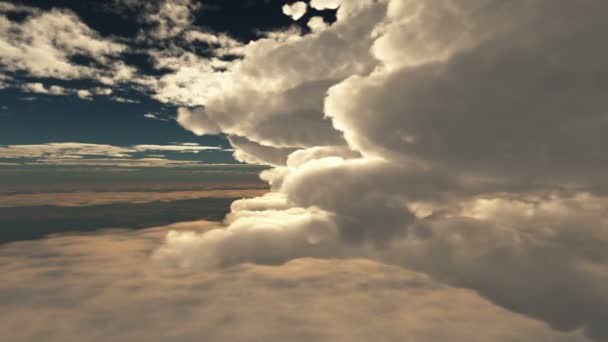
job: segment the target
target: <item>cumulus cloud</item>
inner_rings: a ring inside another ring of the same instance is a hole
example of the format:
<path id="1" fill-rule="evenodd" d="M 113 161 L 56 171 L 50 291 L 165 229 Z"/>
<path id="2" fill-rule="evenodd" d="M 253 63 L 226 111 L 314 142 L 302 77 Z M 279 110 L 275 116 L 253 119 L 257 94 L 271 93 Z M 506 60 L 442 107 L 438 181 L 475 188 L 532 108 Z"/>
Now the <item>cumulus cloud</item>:
<path id="1" fill-rule="evenodd" d="M 260 176 L 270 183 L 274 197 L 236 202 L 222 229 L 204 233 L 171 233 L 158 257 L 183 265 L 210 267 L 250 262 L 270 265 L 302 257 L 366 257 L 427 273 L 443 283 L 470 288 L 500 306 L 539 319 L 562 331 L 581 330 L 598 342 L 608 338 L 604 322 L 608 293 L 604 290 L 608 272 L 607 202 L 604 181 L 608 161 L 598 146 L 606 145 L 605 48 L 594 39 L 608 32 L 603 15 L 608 8 L 604 2 L 557 3 L 549 0 L 508 2 L 493 0 L 455 1 L 354 0 L 342 2 L 312 1 L 312 8 L 337 8 L 337 22 L 312 34 L 281 39 L 260 39 L 243 48 L 244 57 L 217 81 L 223 91 L 200 97 L 199 109 L 182 114 L 181 125 L 197 134 L 226 133 L 233 143 L 237 159 L 275 166 Z"/>
<path id="2" fill-rule="evenodd" d="M 316 32 L 321 31 L 325 29 L 329 26 L 324 20 L 322 17 L 317 16 L 310 18 L 310 19 L 307 24 L 307 26 L 312 30 L 310 31 Z"/>
<path id="3" fill-rule="evenodd" d="M 60 79 L 95 78 L 102 76 L 112 78 L 111 73 L 105 70 L 73 63 L 70 58 L 77 55 L 87 56 L 100 63 L 112 67 L 109 57 L 118 55 L 126 49 L 125 45 L 102 37 L 96 32 L 83 23 L 76 14 L 67 10 L 54 9 L 46 12 L 23 7 L 4 6 L 8 13 L 12 10 L 25 11 L 29 14 L 23 22 L 15 22 L 8 19 L 6 13 L 0 14 L 0 57 L 4 69 L 13 72 L 22 71 L 34 77 L 48 77 Z"/>
<path id="4" fill-rule="evenodd" d="M 210 341 L 250 341 L 252 336 L 265 341 L 343 341 L 385 339 L 431 342 L 444 341 L 534 341 L 589 342 L 580 332 L 557 333 L 543 323 L 502 309 L 469 290 L 444 285 L 420 273 L 361 259 L 343 260 L 298 259 L 277 267 L 245 264 L 203 273 L 164 266 L 149 257 L 168 229 L 206 231 L 216 224 L 202 221 L 139 231 L 110 231 L 93 235 L 59 236 L 39 241 L 13 243 L 0 247 L 0 270 L 4 276 L 0 288 L 0 305 L 11 314 L 4 317 L 0 332 L 5 339 L 16 342 L 37 340 L 42 335 L 46 341 L 86 340 L 91 341 L 200 341 L 201 337 Z M 26 330 L 23 322 L 30 322 Z"/>
<path id="5" fill-rule="evenodd" d="M 283 13 L 288 16 L 292 18 L 295 22 L 296 21 L 298 20 L 306 14 L 308 8 L 308 4 L 305 4 L 307 3 L 300 1 L 298 1 L 291 4 L 285 4 L 282 8 Z"/>

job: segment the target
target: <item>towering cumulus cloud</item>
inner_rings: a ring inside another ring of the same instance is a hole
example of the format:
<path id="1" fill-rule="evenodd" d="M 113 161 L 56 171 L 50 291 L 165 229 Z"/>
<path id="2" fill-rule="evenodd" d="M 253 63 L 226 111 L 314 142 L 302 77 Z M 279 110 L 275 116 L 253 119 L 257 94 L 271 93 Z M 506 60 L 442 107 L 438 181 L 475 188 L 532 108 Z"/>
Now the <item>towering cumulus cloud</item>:
<path id="1" fill-rule="evenodd" d="M 198 134 L 222 132 L 229 136 L 240 160 L 273 165 L 260 176 L 272 186 L 270 195 L 235 202 L 223 228 L 202 234 L 171 232 L 155 257 L 181 265 L 217 267 L 241 263 L 278 264 L 302 257 L 366 257 L 425 273 L 446 284 L 470 288 L 500 306 L 547 322 L 555 329 L 567 331 L 580 329 L 598 341 L 608 340 L 608 202 L 606 188 L 608 132 L 608 48 L 606 44 L 608 1 L 396 0 L 351 0 L 347 1 L 312 1 L 312 8 L 338 8 L 336 22 L 323 30 L 282 40 L 261 39 L 244 47 L 244 59 L 236 63 L 222 81 L 223 91 L 209 98 L 203 107 L 179 112 L 179 123 Z"/>

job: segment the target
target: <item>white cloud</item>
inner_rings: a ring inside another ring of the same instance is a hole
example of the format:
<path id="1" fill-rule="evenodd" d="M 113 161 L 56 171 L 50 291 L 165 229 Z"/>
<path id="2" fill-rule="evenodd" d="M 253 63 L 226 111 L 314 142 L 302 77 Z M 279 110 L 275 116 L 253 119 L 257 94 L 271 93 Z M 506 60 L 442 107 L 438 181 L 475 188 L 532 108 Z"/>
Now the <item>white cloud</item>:
<path id="1" fill-rule="evenodd" d="M 55 85 L 52 85 L 48 88 L 43 84 L 39 82 L 35 82 L 33 83 L 27 83 L 22 85 L 22 89 L 27 92 L 31 92 L 40 94 L 55 95 L 65 95 L 72 92 L 73 94 L 74 90 Z"/>
<path id="2" fill-rule="evenodd" d="M 157 26 L 148 34 L 157 39 L 165 39 L 173 37 L 181 33 L 191 25 L 193 19 L 192 12 L 198 9 L 201 6 L 190 0 L 164 0 L 159 3 L 157 12 L 148 13 L 144 14 L 144 20 Z"/>
<path id="3" fill-rule="evenodd" d="M 135 145 L 131 147 L 137 151 L 166 151 L 189 152 L 195 152 L 215 150 L 222 150 L 221 147 L 214 146 L 210 146 L 190 145 L 180 144 L 182 145 Z"/>
<path id="4" fill-rule="evenodd" d="M 233 150 L 214 146 L 188 145 L 146 145 L 118 146 L 103 144 L 96 144 L 64 142 L 55 143 L 24 145 L 0 145 L 0 158 L 21 159 L 21 163 L 30 164 L 75 165 L 119 166 L 124 167 L 134 166 L 147 167 L 161 167 L 202 165 L 202 161 L 190 160 L 173 160 L 165 158 L 153 157 L 150 153 L 162 151 L 168 151 L 184 153 L 197 153 L 207 151 L 224 151 L 229 152 Z M 133 157 L 135 153 L 145 153 L 146 156 L 138 158 Z"/>
<path id="5" fill-rule="evenodd" d="M 92 100 L 93 94 L 97 95 L 106 96 L 111 95 L 113 91 L 109 88 L 97 87 L 90 90 L 84 89 L 78 89 L 68 88 L 56 85 L 45 86 L 42 82 L 33 82 L 31 83 L 25 83 L 21 85 L 21 89 L 26 92 L 49 95 L 62 96 L 71 95 L 75 95 L 82 99 L 88 100 Z"/>
<path id="6" fill-rule="evenodd" d="M 108 96 L 112 94 L 113 92 L 113 90 L 109 88 L 97 87 L 92 89 L 92 92 L 97 95 L 101 95 Z"/>
<path id="7" fill-rule="evenodd" d="M 337 9 L 342 4 L 343 0 L 311 0 L 310 5 L 313 8 L 319 10 L 333 9 Z"/>
<path id="8" fill-rule="evenodd" d="M 295 22 L 296 21 L 298 20 L 306 14 L 308 6 L 305 2 L 299 1 L 298 1 L 291 4 L 285 4 L 282 8 L 283 13 L 288 16 L 292 18 Z"/>
<path id="9" fill-rule="evenodd" d="M 170 121 L 170 119 L 166 118 L 154 113 L 145 113 L 144 116 L 146 118 L 154 120 L 165 121 Z"/>
<path id="10" fill-rule="evenodd" d="M 81 89 L 76 91 L 76 95 L 80 98 L 84 100 L 92 100 L 92 94 L 89 90 L 83 89 Z"/>
<path id="11" fill-rule="evenodd" d="M 307 26 L 312 30 L 310 31 L 317 32 L 322 31 L 328 27 L 329 25 L 324 21 L 325 20 L 321 17 L 316 16 L 311 18 L 310 19 L 307 24 Z"/>
<path id="12" fill-rule="evenodd" d="M 61 79 L 88 78 L 96 78 L 105 71 L 75 64 L 70 61 L 70 57 L 80 54 L 90 57 L 103 64 L 110 64 L 107 57 L 116 55 L 125 50 L 127 46 L 101 37 L 94 31 L 87 26 L 71 11 L 54 9 L 46 12 L 38 11 L 32 11 L 24 22 L 14 22 L 7 19 L 6 15 L 0 16 L 0 56 L 6 69 L 10 71 L 23 71 L 34 77 L 49 77 Z"/>

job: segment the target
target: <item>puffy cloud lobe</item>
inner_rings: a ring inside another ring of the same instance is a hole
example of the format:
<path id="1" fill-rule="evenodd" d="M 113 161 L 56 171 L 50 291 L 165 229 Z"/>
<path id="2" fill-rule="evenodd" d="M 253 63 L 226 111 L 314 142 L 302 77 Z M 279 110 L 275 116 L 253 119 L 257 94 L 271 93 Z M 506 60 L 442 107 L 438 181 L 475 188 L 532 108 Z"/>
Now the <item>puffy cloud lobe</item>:
<path id="1" fill-rule="evenodd" d="M 299 20 L 302 17 L 306 14 L 308 7 L 306 3 L 301 1 L 297 1 L 292 4 L 285 4 L 282 8 L 283 13 L 288 16 L 292 18 L 295 21 Z"/>
<path id="2" fill-rule="evenodd" d="M 201 234 L 172 231 L 167 234 L 165 245 L 156 252 L 155 257 L 171 265 L 182 267 L 198 267 L 211 268 L 221 266 L 228 266 L 246 262 L 255 262 L 274 265 L 283 263 L 297 257 L 318 256 L 334 256 L 336 252 L 336 230 L 330 213 L 313 208 L 294 208 L 280 210 L 239 210 L 228 215 L 226 219 L 227 228 L 215 229 Z M 262 206 L 268 205 L 264 198 Z M 255 205 L 249 204 L 244 207 L 255 207 Z M 246 201 L 259 201 L 256 199 L 250 199 Z M 255 239 L 255 244 L 251 243 Z"/>
<path id="3" fill-rule="evenodd" d="M 243 50 L 244 58 L 231 66 L 219 79 L 211 78 L 217 86 L 206 92 L 207 86 L 192 90 L 196 93 L 201 93 L 199 100 L 206 108 L 186 120 L 178 121 L 187 129 L 199 134 L 204 134 L 208 121 L 213 121 L 223 133 L 245 137 L 249 140 L 266 146 L 285 147 L 308 147 L 345 144 L 341 134 L 334 129 L 331 122 L 323 117 L 323 100 L 330 87 L 353 74 L 370 72 L 376 62 L 369 52 L 373 40 L 371 36 L 362 38 L 361 32 L 370 32 L 386 12 L 386 3 L 363 1 L 358 5 L 343 6 L 339 9 L 352 16 L 358 13 L 357 21 L 346 20 L 333 24 L 330 30 L 325 30 L 316 35 L 296 36 L 286 40 L 275 38 L 260 39 L 247 45 Z M 197 116 L 203 122 L 199 125 L 196 121 Z"/>
<path id="4" fill-rule="evenodd" d="M 595 13 L 604 9 L 605 4 L 593 2 L 572 6 L 554 6 L 550 3 L 540 2 L 533 5 L 499 5 L 509 10 L 496 11 L 491 20 L 483 15 L 467 27 L 496 22 L 507 22 L 509 18 L 522 18 L 511 22 L 493 37 L 484 38 L 478 45 L 454 52 L 446 62 L 430 62 L 417 68 L 405 67 L 360 78 L 352 78 L 333 88 L 326 102 L 326 114 L 332 117 L 335 126 L 344 131 L 349 143 L 365 153 L 389 157 L 419 160 L 466 172 L 477 169 L 483 176 L 516 177 L 557 177 L 556 183 L 595 181 L 606 166 L 606 158 L 591 146 L 602 146 L 602 131 L 606 124 L 605 116 L 600 114 L 606 103 L 601 93 L 604 63 L 602 56 L 607 53 L 586 37 L 591 27 L 601 30 L 606 27 Z M 574 21 L 565 29 L 559 24 L 566 21 Z M 394 44 L 393 50 L 408 50 Z M 439 30 L 438 39 L 444 39 Z M 355 110 L 359 115 L 350 115 Z"/>
<path id="5" fill-rule="evenodd" d="M 548 321 L 552 326 L 561 330 L 569 330 L 583 327 L 589 335 L 602 342 L 608 335 L 604 322 L 607 313 L 608 294 L 604 285 L 608 279 L 608 227 L 606 223 L 606 198 L 599 198 L 584 193 L 571 197 L 528 198 L 516 199 L 504 198 L 476 199 L 464 204 L 462 212 L 421 220 L 411 229 L 419 233 L 413 238 L 401 241 L 391 257 L 383 257 L 409 267 L 427 272 L 444 281 L 476 289 L 481 293 L 504 307 Z"/>
<path id="6" fill-rule="evenodd" d="M 183 108 L 179 108 L 176 121 L 181 125 L 188 128 L 198 135 L 211 134 L 216 134 L 220 133 L 220 129 L 216 123 L 206 115 L 204 107 L 198 107 L 193 109 Z"/>
<path id="7" fill-rule="evenodd" d="M 336 9 L 342 4 L 343 0 L 313 0 L 310 2 L 310 6 L 315 9 L 320 10 L 332 9 Z"/>
<path id="8" fill-rule="evenodd" d="M 231 145 L 234 149 L 234 156 L 237 160 L 253 164 L 257 164 L 281 166 L 286 164 L 288 156 L 296 150 L 293 148 L 282 148 L 262 145 L 254 142 L 242 137 L 236 136 L 230 136 L 229 139 Z"/>
<path id="9" fill-rule="evenodd" d="M 316 17 L 312 17 L 308 22 L 307 25 L 313 32 L 317 32 L 321 31 L 325 29 L 329 26 L 324 20 L 322 17 L 314 16 Z"/>

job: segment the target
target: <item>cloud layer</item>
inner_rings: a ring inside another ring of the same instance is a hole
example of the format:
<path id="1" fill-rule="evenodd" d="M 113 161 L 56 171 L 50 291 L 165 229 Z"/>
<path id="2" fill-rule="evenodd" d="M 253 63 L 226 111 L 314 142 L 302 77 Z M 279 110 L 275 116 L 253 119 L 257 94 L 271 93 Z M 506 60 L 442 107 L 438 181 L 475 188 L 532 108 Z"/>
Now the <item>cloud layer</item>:
<path id="1" fill-rule="evenodd" d="M 137 36 L 140 44 L 166 37 L 166 46 L 145 50 L 155 68 L 169 71 L 159 77 L 134 76 L 134 70 L 114 60 L 126 45 L 98 36 L 69 11 L 32 11 L 24 23 L 1 20 L 3 61 L 10 70 L 62 79 L 93 77 L 108 85 L 129 80 L 161 101 L 181 105 L 176 122 L 196 134 L 227 134 L 236 158 L 244 162 L 272 165 L 260 175 L 271 186 L 271 194 L 235 202 L 223 225 L 203 231 L 182 229 L 167 233 L 164 245 L 154 252 L 154 259 L 175 269 L 204 268 L 204 273 L 187 273 L 185 290 L 177 277 L 167 283 L 139 286 L 127 266 L 102 266 L 133 283 L 112 289 L 67 292 L 77 302 L 88 299 L 75 328 L 67 311 L 57 339 L 74 334 L 98 339 L 87 326 L 112 321 L 114 305 L 101 311 L 96 305 L 117 304 L 125 333 L 134 333 L 130 340 L 144 339 L 149 332 L 131 317 L 148 318 L 174 328 L 176 319 L 195 318 L 196 324 L 184 324 L 177 334 L 182 341 L 201 336 L 201 328 L 213 340 L 238 340 L 251 333 L 269 340 L 348 340 L 365 335 L 364 341 L 383 336 L 420 341 L 467 340 L 513 341 L 607 340 L 608 294 L 608 206 L 605 179 L 608 161 L 604 152 L 608 124 L 606 95 L 608 50 L 601 40 L 608 32 L 605 16 L 608 3 L 600 1 L 398 0 L 310 1 L 312 9 L 337 9 L 335 23 L 309 19 L 310 32 L 294 29 L 266 33 L 249 43 L 193 28 L 191 13 L 199 9 L 189 1 L 166 1 L 142 11 L 141 19 L 153 28 Z M 174 311 L 157 312 L 144 305 L 120 306 L 130 287 L 164 290 L 133 299 L 140 304 L 159 300 Z M 86 54 L 106 66 L 103 72 L 65 62 L 75 53 Z M 55 282 L 62 289 L 66 270 L 52 267 L 41 275 L 40 283 Z M 359 269 L 368 280 L 387 273 L 399 280 L 378 283 L 340 278 Z M 307 13 L 307 3 L 286 3 L 282 11 L 296 21 Z M 11 334 L 45 333 L 44 329 L 21 330 L 17 318 L 7 326 Z M 69 251 L 88 241 L 48 240 L 49 248 L 58 243 Z M 213 46 L 209 56 L 201 57 L 189 48 L 200 42 Z M 33 83 L 28 91 L 60 94 L 61 89 Z M 4 147 L 3 153 L 40 153 L 41 149 Z M 102 148 L 118 157 L 140 150 Z M 389 311 L 399 318 L 387 317 L 370 323 L 369 319 Z M 8 290 L 22 288 L 23 278 L 15 277 Z M 255 295 L 245 298 L 235 290 L 248 287 Z M 134 274 L 157 278 L 161 275 L 145 269 Z M 234 309 L 248 299 L 256 309 Z M 80 146 L 74 160 L 93 152 Z M 35 293 L 23 295 L 39 308 Z M 265 317 L 275 318 L 271 327 L 259 322 Z M 140 147 L 163 152 L 175 147 Z M 9 257 L 26 258 L 10 248 Z M 139 2 L 121 1 L 126 6 L 140 6 Z M 16 58 L 19 48 L 27 52 L 24 58 Z M 197 303 L 206 308 L 201 320 Z M 94 243 L 113 245 L 102 237 Z M 155 333 L 156 339 L 177 337 Z M 370 307 L 352 307 L 354 301 Z M 89 99 L 91 92 L 76 93 Z M 216 313 L 228 307 L 231 313 Z"/>
<path id="2" fill-rule="evenodd" d="M 127 146 L 120 146 L 101 144 L 67 142 L 59 143 L 34 144 L 26 145 L 0 145 L 0 160 L 10 160 L 16 165 L 75 165 L 133 167 L 173 167 L 203 165 L 202 161 L 194 160 L 172 159 L 161 153 L 195 154 L 212 151 L 221 152 L 229 152 L 233 150 L 215 146 L 204 146 L 197 143 L 187 143 L 167 145 L 156 145 L 146 144 Z"/>
<path id="3" fill-rule="evenodd" d="M 553 331 L 543 323 L 508 311 L 494 305 L 472 291 L 443 285 L 423 274 L 366 260 L 335 260 L 301 259 L 273 267 L 248 264 L 203 273 L 163 266 L 150 257 L 168 228 L 155 228 L 136 232 L 115 231 L 91 235 L 54 237 L 44 240 L 6 245 L 0 249 L 0 270 L 4 276 L 0 288 L 0 306 L 12 314 L 3 317 L 0 336 L 14 342 L 44 340 L 48 341 L 85 340 L 94 342 L 110 339 L 114 341 L 252 341 L 298 341 L 409 340 L 436 342 L 448 339 L 454 341 L 538 341 L 585 342 L 590 341 L 579 333 L 561 333 Z M 203 221 L 169 227 L 178 230 L 207 230 L 215 224 Z"/>

